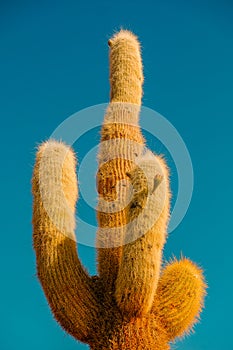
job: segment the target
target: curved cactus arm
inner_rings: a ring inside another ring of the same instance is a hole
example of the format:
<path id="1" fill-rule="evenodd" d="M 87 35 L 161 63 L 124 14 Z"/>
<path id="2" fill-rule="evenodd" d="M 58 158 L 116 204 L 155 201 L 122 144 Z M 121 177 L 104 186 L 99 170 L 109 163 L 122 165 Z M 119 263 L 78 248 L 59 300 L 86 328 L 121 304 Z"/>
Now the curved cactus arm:
<path id="1" fill-rule="evenodd" d="M 37 270 L 38 276 L 54 316 L 60 324 L 66 331 L 79 340 L 87 342 L 89 336 L 91 324 L 97 320 L 97 301 L 91 286 L 91 279 L 82 267 L 77 255 L 75 236 L 74 232 L 75 226 L 75 205 L 78 193 L 75 169 L 76 162 L 74 154 L 69 147 L 59 142 L 53 141 L 48 141 L 40 146 L 37 154 L 33 177 L 32 181 L 34 201 L 33 206 L 33 239 L 37 262 Z"/>
<path id="2" fill-rule="evenodd" d="M 203 307 L 204 297 L 206 293 L 206 284 L 205 284 L 202 270 L 189 259 L 181 259 L 183 260 L 173 262 L 167 265 L 163 272 L 159 281 L 155 301 L 154 313 L 161 321 L 168 335 L 170 341 L 177 337 L 181 337 L 190 332 L 197 321 L 198 321 L 200 313 Z"/>
<path id="3" fill-rule="evenodd" d="M 99 196 L 99 200 L 97 210 L 97 216 L 99 224 L 99 229 L 97 233 L 98 267 L 100 277 L 106 281 L 106 288 L 113 290 L 113 286 L 118 272 L 119 263 L 122 251 L 123 227 L 126 222 L 126 212 L 124 208 L 126 197 L 126 186 L 125 181 L 127 177 L 125 173 L 131 169 L 134 164 L 135 159 L 143 148 L 144 142 L 138 123 L 142 94 L 142 88 L 143 78 L 141 56 L 139 43 L 135 35 L 130 32 L 122 29 L 109 40 L 110 52 L 110 70 L 111 102 L 106 112 L 101 133 L 101 141 L 98 158 L 99 162 L 99 169 L 97 175 L 97 183 Z"/>
<path id="4" fill-rule="evenodd" d="M 128 315 L 133 316 L 143 315 L 150 311 L 153 303 L 160 272 L 162 251 L 166 238 L 166 229 L 169 213 L 169 204 L 170 196 L 167 169 L 163 161 L 160 157 L 153 155 L 149 150 L 143 156 L 138 159 L 138 165 L 133 171 L 128 174 L 132 182 L 132 190 L 128 192 L 131 200 L 127 210 L 128 218 L 128 222 L 126 229 L 122 258 L 116 283 L 116 298 L 118 305 L 123 312 Z"/>

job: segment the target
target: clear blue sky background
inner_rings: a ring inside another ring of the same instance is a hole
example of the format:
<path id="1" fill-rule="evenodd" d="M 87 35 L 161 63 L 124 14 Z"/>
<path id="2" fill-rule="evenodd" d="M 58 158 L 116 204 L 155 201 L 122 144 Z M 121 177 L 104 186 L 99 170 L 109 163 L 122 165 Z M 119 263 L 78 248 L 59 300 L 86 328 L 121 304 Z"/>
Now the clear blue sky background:
<path id="1" fill-rule="evenodd" d="M 179 256 L 181 251 L 204 267 L 209 289 L 201 324 L 196 327 L 196 333 L 177 344 L 180 350 L 208 350 L 233 349 L 232 332 L 232 247 L 233 243 L 232 216 L 232 183 L 233 53 L 233 3 L 229 0 L 172 0 L 116 1 L 23 1 L 1 0 L 0 5 L 0 106 L 1 128 L 1 212 L 2 220 L 0 257 L 1 279 L 0 298 L 1 302 L 0 339 L 0 349 L 5 350 L 59 350 L 88 349 L 62 331 L 53 319 L 38 281 L 35 276 L 35 256 L 32 247 L 31 206 L 32 202 L 30 182 L 35 153 L 35 145 L 48 137 L 64 119 L 83 108 L 108 101 L 109 94 L 108 71 L 108 52 L 107 41 L 114 31 L 122 26 L 134 30 L 142 42 L 145 79 L 143 104 L 160 112 L 170 120 L 182 136 L 190 152 L 194 168 L 195 184 L 192 201 L 187 214 L 178 228 L 171 234 L 165 249 L 166 259 L 173 254 Z M 91 273 L 95 273 L 94 248 L 79 246 L 79 252 L 83 262 Z M 82 153 L 79 145 L 76 151 Z M 176 181 L 175 171 L 172 180 Z"/>

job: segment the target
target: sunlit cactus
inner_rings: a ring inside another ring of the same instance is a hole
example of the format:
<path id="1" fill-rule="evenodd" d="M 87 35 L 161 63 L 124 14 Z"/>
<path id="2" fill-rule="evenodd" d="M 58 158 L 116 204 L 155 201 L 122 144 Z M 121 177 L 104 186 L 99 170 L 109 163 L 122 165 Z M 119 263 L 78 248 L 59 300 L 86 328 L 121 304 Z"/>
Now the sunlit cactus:
<path id="1" fill-rule="evenodd" d="M 110 53 L 110 71 L 111 99 L 103 121 L 98 159 L 97 186 L 99 195 L 97 209 L 98 228 L 96 242 L 98 254 L 98 276 L 89 276 L 78 258 L 75 233 L 75 207 L 78 196 L 78 186 L 76 176 L 76 156 L 70 147 L 61 142 L 50 140 L 39 146 L 32 181 L 33 201 L 33 237 L 37 263 L 37 274 L 53 314 L 64 330 L 78 340 L 88 344 L 92 350 L 124 350 L 128 349 L 163 350 L 170 349 L 170 342 L 188 333 L 197 321 L 201 312 L 206 287 L 201 269 L 188 259 L 175 260 L 162 268 L 162 252 L 167 236 L 170 205 L 169 171 L 163 158 L 145 149 L 145 142 L 138 123 L 142 96 L 143 77 L 140 46 L 136 36 L 128 31 L 122 30 L 109 39 Z"/>

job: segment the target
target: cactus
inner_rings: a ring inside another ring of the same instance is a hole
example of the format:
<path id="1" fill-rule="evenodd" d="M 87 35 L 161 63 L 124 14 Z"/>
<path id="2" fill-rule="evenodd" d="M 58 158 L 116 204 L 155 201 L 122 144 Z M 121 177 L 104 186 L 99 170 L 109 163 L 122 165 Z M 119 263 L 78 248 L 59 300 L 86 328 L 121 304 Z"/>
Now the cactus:
<path id="1" fill-rule="evenodd" d="M 206 287 L 202 270 L 188 259 L 174 260 L 162 268 L 162 251 L 165 244 L 170 205 L 169 172 L 163 158 L 143 149 L 145 142 L 138 124 L 142 93 L 143 78 L 140 45 L 135 35 L 128 31 L 122 30 L 109 39 L 110 53 L 110 67 L 111 101 L 107 109 L 102 127 L 97 182 L 99 196 L 97 210 L 99 227 L 97 231 L 98 276 L 91 276 L 86 272 L 77 255 L 75 231 L 75 206 L 78 196 L 78 188 L 75 170 L 76 158 L 73 149 L 61 142 L 50 140 L 40 145 L 37 153 L 32 182 L 33 201 L 33 238 L 37 261 L 37 274 L 54 317 L 65 331 L 81 342 L 87 343 L 94 350 L 156 349 L 165 350 L 170 348 L 170 342 L 188 333 L 197 321 L 201 312 Z"/>

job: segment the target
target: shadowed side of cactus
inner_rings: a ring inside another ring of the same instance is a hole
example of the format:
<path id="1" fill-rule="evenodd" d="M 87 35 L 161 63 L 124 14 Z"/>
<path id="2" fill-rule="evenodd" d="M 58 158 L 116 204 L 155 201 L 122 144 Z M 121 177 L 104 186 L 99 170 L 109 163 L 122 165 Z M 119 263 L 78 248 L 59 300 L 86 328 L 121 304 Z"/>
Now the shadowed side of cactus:
<path id="1" fill-rule="evenodd" d="M 170 263 L 161 271 L 162 252 L 166 239 L 170 205 L 169 172 L 164 159 L 144 149 L 145 142 L 138 124 L 142 94 L 143 77 L 140 46 L 136 36 L 128 31 L 121 30 L 109 40 L 110 52 L 110 70 L 111 100 L 105 115 L 102 128 L 98 160 L 97 184 L 99 196 L 97 210 L 98 228 L 96 241 L 98 253 L 98 276 L 89 276 L 78 259 L 75 233 L 75 205 L 78 198 L 78 188 L 76 174 L 76 159 L 73 150 L 63 143 L 51 140 L 42 144 L 37 153 L 32 182 L 33 201 L 33 239 L 36 255 L 38 276 L 54 317 L 64 329 L 76 339 L 89 344 L 92 350 L 124 350 L 128 349 L 163 350 L 169 349 L 169 342 L 189 332 L 198 319 L 202 308 L 205 291 L 205 283 L 201 269 L 187 259 Z"/>

